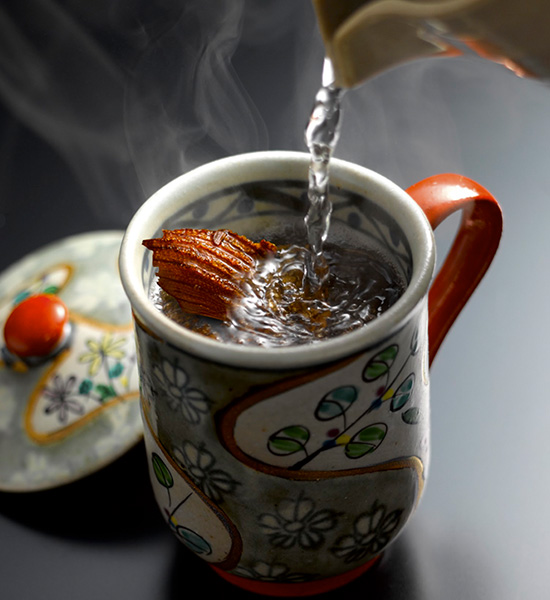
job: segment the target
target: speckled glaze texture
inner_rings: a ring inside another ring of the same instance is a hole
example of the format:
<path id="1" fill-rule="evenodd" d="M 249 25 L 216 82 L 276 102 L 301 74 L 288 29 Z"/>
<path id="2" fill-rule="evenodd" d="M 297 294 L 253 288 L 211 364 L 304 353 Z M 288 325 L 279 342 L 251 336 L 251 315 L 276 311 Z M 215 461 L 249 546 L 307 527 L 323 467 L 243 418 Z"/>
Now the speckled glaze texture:
<path id="1" fill-rule="evenodd" d="M 400 300 L 380 317 L 359 330 L 334 339 L 291 348 L 267 349 L 217 342 L 177 326 L 153 307 L 146 293 L 154 277 L 150 255 L 139 248 L 141 240 L 176 227 L 228 228 L 257 240 L 262 237 L 277 242 L 303 234 L 303 219 L 306 209 L 307 154 L 276 152 L 233 157 L 201 168 L 164 187 L 141 208 L 128 229 L 121 250 L 121 275 L 134 311 L 146 446 L 153 491 L 167 524 L 180 541 L 232 582 L 251 591 L 272 595 L 306 595 L 334 589 L 372 565 L 388 545 L 398 536 L 418 505 L 427 479 L 430 454 L 429 366 L 429 329 L 428 296 L 435 265 L 433 233 L 429 220 L 410 195 L 373 172 L 335 160 L 331 171 L 333 211 L 331 233 L 378 247 L 397 264 L 409 286 Z M 456 175 L 447 180 L 428 182 L 432 199 L 454 185 L 453 194 L 457 197 Z M 436 324 L 439 344 L 453 319 Z M 443 313 L 446 299 L 433 298 Z M 454 209 L 445 208 L 446 213 L 436 212 L 440 221 Z M 465 192 L 469 202 L 475 202 L 469 186 Z"/>
<path id="2" fill-rule="evenodd" d="M 278 582 L 303 582 L 348 571 L 377 556 L 398 535 L 417 505 L 423 489 L 429 461 L 429 421 L 426 312 L 424 305 L 398 333 L 360 355 L 310 369 L 260 372 L 214 364 L 182 352 L 150 336 L 138 323 L 137 331 L 148 456 L 155 496 L 169 526 L 183 543 L 206 560 L 243 577 Z"/>
<path id="3" fill-rule="evenodd" d="M 45 293 L 57 296 L 68 307 L 71 332 L 65 346 L 58 352 L 28 364 L 9 353 L 0 336 L 0 490 L 22 492 L 46 489 L 69 483 L 100 469 L 124 453 L 142 439 L 142 425 L 140 416 L 138 371 L 130 306 L 120 283 L 117 262 L 122 235 L 119 230 L 76 235 L 53 243 L 21 259 L 0 276 L 0 335 L 12 310 L 32 295 Z M 34 325 L 31 317 L 27 326 Z"/>

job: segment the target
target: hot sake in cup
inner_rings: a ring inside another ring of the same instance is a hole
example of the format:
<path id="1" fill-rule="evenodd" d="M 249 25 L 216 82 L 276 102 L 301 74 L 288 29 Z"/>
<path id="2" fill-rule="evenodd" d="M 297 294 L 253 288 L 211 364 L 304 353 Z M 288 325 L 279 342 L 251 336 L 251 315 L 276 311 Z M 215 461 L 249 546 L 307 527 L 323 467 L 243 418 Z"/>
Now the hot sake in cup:
<path id="1" fill-rule="evenodd" d="M 155 280 L 152 256 L 141 241 L 161 236 L 163 229 L 193 228 L 228 229 L 251 238 L 296 242 L 307 210 L 308 154 L 288 152 L 261 152 L 232 157 L 207 164 L 176 179 L 154 194 L 138 211 L 126 231 L 120 254 L 121 278 L 134 312 L 140 372 L 142 408 L 149 467 L 155 496 L 166 522 L 182 543 L 205 560 L 224 578 L 248 590 L 269 595 L 307 595 L 327 591 L 350 581 L 372 566 L 409 520 L 423 494 L 429 462 L 429 365 L 449 328 L 482 277 L 496 252 L 502 229 L 501 209 L 488 191 L 469 179 L 450 174 L 431 177 L 405 191 L 373 171 L 336 159 L 331 164 L 332 230 L 336 235 L 376 245 L 400 269 L 408 285 L 396 304 L 365 326 L 338 337 L 295 346 L 270 348 L 217 341 L 176 324 L 152 303 L 149 292 Z M 436 279 L 432 282 L 435 266 L 434 227 L 456 210 L 464 211 L 456 241 Z"/>

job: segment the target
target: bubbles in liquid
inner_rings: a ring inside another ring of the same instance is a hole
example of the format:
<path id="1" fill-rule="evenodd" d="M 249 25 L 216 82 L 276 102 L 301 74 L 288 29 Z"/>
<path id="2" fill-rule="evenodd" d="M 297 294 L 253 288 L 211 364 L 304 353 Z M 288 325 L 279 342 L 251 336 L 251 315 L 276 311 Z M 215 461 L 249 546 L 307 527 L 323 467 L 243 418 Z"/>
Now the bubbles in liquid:
<path id="1" fill-rule="evenodd" d="M 244 299 L 236 305 L 226 329 L 230 340 L 267 346 L 284 346 L 302 344 L 337 336 L 356 329 L 375 318 L 395 303 L 404 291 L 405 283 L 395 267 L 373 249 L 345 249 L 339 246 L 330 245 L 325 247 L 323 254 L 327 267 L 323 281 L 320 285 L 310 286 L 305 271 L 309 249 L 295 245 L 281 251 L 277 257 L 262 262 L 252 279 L 245 284 Z"/>
<path id="2" fill-rule="evenodd" d="M 274 257 L 260 261 L 254 276 L 243 284 L 244 296 L 235 305 L 227 321 L 216 321 L 183 313 L 176 302 L 155 285 L 151 297 L 156 306 L 165 314 L 183 326 L 223 342 L 271 347 L 305 344 L 340 335 L 358 328 L 377 317 L 395 303 L 405 289 L 405 280 L 396 266 L 376 249 L 348 247 L 327 243 L 323 251 L 328 270 L 321 285 L 310 286 L 305 271 L 309 248 L 294 245 L 280 250 Z"/>
<path id="3" fill-rule="evenodd" d="M 332 207 L 328 192 L 330 161 L 340 134 L 342 89 L 333 86 L 333 74 L 331 62 L 326 58 L 323 71 L 323 84 L 316 96 L 312 113 L 305 132 L 305 140 L 311 155 L 308 192 L 309 208 L 304 220 L 307 233 L 307 245 L 295 245 L 280 249 L 276 256 L 260 262 L 253 277 L 243 283 L 244 297 L 236 303 L 227 321 L 221 322 L 184 314 L 175 300 L 169 297 L 155 285 L 152 294 L 152 300 L 159 309 L 177 322 L 193 330 L 225 342 L 266 346 L 286 346 L 309 343 L 317 340 L 334 337 L 354 330 L 375 318 L 394 304 L 404 291 L 406 284 L 400 272 L 389 259 L 375 249 L 364 247 L 349 247 L 326 243 L 330 226 Z"/>

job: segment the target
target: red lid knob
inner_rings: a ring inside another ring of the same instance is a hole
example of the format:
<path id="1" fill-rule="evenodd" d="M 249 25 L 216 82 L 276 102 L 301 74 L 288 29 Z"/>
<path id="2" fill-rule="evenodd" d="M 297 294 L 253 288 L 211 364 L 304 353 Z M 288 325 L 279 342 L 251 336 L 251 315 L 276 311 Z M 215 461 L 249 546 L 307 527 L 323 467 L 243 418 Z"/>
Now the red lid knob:
<path id="1" fill-rule="evenodd" d="M 51 353 L 62 339 L 65 326 L 69 319 L 69 313 L 67 307 L 58 297 L 48 294 L 42 294 L 29 297 L 15 307 L 6 321 L 4 328 L 4 336 L 7 349 L 13 354 L 21 358 L 30 357 L 45 356 Z"/>

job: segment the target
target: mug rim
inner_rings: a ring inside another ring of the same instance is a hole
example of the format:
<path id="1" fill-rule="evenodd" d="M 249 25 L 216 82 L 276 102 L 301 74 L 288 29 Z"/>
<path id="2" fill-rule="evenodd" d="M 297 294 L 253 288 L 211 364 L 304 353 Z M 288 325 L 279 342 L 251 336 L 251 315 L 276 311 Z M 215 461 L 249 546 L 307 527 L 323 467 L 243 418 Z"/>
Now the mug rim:
<path id="1" fill-rule="evenodd" d="M 122 240 L 119 258 L 120 278 L 135 317 L 162 340 L 192 355 L 225 365 L 250 369 L 277 370 L 305 368 L 328 363 L 356 354 L 378 344 L 401 328 L 427 294 L 435 268 L 435 244 L 433 231 L 424 213 L 407 192 L 387 178 L 369 169 L 341 159 L 332 158 L 330 166 L 331 185 L 337 185 L 365 196 L 379 204 L 391 198 L 392 208 L 384 206 L 403 230 L 411 247 L 413 260 L 411 280 L 397 302 L 379 316 L 362 327 L 336 337 L 301 345 L 267 347 L 224 342 L 212 339 L 177 324 L 153 306 L 142 283 L 142 263 L 147 250 L 141 242 L 155 235 L 170 216 L 185 204 L 186 197 L 193 199 L 232 185 L 262 179 L 286 179 L 293 177 L 307 182 L 310 156 L 304 152 L 272 150 L 254 152 L 226 157 L 202 165 L 177 177 L 163 186 L 143 203 L 130 221 Z"/>

